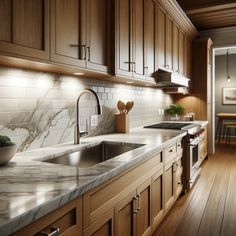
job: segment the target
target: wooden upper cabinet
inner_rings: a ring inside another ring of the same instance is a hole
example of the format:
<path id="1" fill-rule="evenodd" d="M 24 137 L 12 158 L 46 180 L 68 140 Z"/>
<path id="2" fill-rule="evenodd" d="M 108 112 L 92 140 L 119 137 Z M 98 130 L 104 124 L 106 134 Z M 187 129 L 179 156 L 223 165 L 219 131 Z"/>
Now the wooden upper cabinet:
<path id="1" fill-rule="evenodd" d="M 145 14 L 144 22 L 145 36 L 144 34 L 145 49 L 144 51 L 145 55 L 144 60 L 145 58 L 144 66 L 146 79 L 149 80 L 153 80 L 152 76 L 155 71 L 155 48 L 156 50 L 155 43 L 155 31 L 156 9 L 156 5 L 155 1 L 151 0 L 146 0 L 145 3 L 145 10 L 144 14 Z"/>
<path id="2" fill-rule="evenodd" d="M 133 66 L 132 61 L 132 53 L 131 32 L 131 20 L 130 22 L 131 16 L 131 0 L 117 0 L 116 3 L 116 43 L 117 41 L 116 50 L 116 74 L 121 75 L 128 76 L 132 76 L 132 70 Z"/>
<path id="3" fill-rule="evenodd" d="M 166 68 L 172 70 L 173 68 L 173 22 L 172 18 L 168 15 L 166 15 L 166 64 Z"/>
<path id="4" fill-rule="evenodd" d="M 133 51 L 133 61 L 132 59 L 133 67 L 133 76 L 137 78 L 144 78 L 145 73 L 144 70 L 144 4 L 145 0 L 132 0 L 133 2 L 133 8 L 132 6 L 133 11 L 132 13 L 133 17 L 132 28 L 133 32 L 133 36 L 132 40 L 133 48 L 132 53 Z"/>
<path id="5" fill-rule="evenodd" d="M 109 54 L 110 52 L 110 36 L 111 32 L 110 28 L 111 20 L 111 9 L 109 9 L 110 1 L 106 0 L 52 0 L 51 4 L 51 58 L 53 61 L 76 66 L 108 72 L 108 68 L 110 64 Z"/>
<path id="6" fill-rule="evenodd" d="M 116 21 L 116 43 L 117 41 L 116 50 L 116 74 L 119 75 L 132 77 L 140 79 L 145 79 L 144 56 L 144 14 L 145 0 L 117 0 L 116 3 L 117 18 Z"/>
<path id="7" fill-rule="evenodd" d="M 56 62 L 60 62 L 72 65 L 85 67 L 85 33 L 84 31 L 85 27 L 83 27 L 84 21 L 82 15 L 85 11 L 85 6 L 82 1 L 78 0 L 52 0 L 51 3 L 51 59 Z"/>
<path id="8" fill-rule="evenodd" d="M 175 72 L 179 72 L 179 28 L 174 22 L 173 27 L 173 71 Z"/>
<path id="9" fill-rule="evenodd" d="M 157 3 L 157 8 L 156 29 L 156 33 L 155 31 L 156 37 L 156 69 L 163 68 L 165 68 L 166 64 L 165 59 L 166 61 L 166 37 L 165 39 L 166 31 L 166 12 L 162 6 L 158 4 Z"/>
<path id="10" fill-rule="evenodd" d="M 111 48 L 111 28 L 112 20 L 111 22 L 112 6 L 112 0 L 86 0 L 87 5 L 86 36 L 87 64 L 87 68 L 108 72 L 110 68 L 111 58 L 110 60 Z"/>
<path id="11" fill-rule="evenodd" d="M 192 75 L 192 47 L 192 39 L 186 35 L 185 36 L 185 55 L 184 62 L 185 66 L 184 68 L 185 72 L 185 76 L 190 79 L 191 79 Z"/>
<path id="12" fill-rule="evenodd" d="M 184 46 L 184 33 L 180 28 L 179 31 L 179 73 L 183 75 L 184 73 L 184 57 L 185 55 L 184 51 L 185 47 Z"/>
<path id="13" fill-rule="evenodd" d="M 0 19 L 1 23 L 0 38 L 0 51 L 8 54 L 12 55 L 42 59 L 49 59 L 49 0 L 15 0 L 11 1 L 7 0 L 0 0 Z"/>

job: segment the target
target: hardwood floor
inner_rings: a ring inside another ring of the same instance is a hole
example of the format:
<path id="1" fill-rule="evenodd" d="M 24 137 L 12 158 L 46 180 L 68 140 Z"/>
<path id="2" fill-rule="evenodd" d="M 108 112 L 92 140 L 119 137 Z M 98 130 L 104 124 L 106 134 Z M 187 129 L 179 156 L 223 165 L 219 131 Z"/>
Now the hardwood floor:
<path id="1" fill-rule="evenodd" d="M 236 236 L 236 144 L 231 145 L 219 144 L 216 148 L 216 153 L 203 163 L 202 168 L 201 175 L 195 185 L 188 194 L 186 194 L 178 199 L 170 212 L 166 216 L 161 224 L 153 234 L 152 236 L 219 236 L 217 235 L 226 236 Z"/>

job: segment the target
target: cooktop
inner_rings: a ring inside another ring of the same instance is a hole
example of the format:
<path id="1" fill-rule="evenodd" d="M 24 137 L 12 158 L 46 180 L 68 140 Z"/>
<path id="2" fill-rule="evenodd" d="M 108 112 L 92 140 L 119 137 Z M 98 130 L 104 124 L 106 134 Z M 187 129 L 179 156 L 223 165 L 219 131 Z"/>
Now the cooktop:
<path id="1" fill-rule="evenodd" d="M 179 130 L 189 125 L 192 125 L 192 123 L 176 123 L 166 122 L 162 122 L 164 123 L 159 123 L 146 126 L 143 127 L 146 128 L 150 128 L 165 129 L 174 129 Z"/>

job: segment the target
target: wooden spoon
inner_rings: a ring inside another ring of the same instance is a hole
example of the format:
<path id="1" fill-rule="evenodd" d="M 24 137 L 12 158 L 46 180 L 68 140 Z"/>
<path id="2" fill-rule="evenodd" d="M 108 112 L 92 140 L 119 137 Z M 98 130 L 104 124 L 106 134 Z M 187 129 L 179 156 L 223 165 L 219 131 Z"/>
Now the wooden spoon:
<path id="1" fill-rule="evenodd" d="M 126 107 L 124 102 L 120 101 L 118 101 L 117 106 L 117 107 L 120 112 L 121 113 L 125 113 L 125 109 Z"/>
<path id="2" fill-rule="evenodd" d="M 126 104 L 126 114 L 130 113 L 129 112 L 132 108 L 134 104 L 134 102 L 132 101 L 128 101 Z"/>

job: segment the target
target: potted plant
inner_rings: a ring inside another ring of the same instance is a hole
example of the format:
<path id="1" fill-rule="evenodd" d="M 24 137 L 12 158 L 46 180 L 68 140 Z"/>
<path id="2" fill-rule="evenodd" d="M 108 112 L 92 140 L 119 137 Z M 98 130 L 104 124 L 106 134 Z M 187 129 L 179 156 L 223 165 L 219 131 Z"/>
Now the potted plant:
<path id="1" fill-rule="evenodd" d="M 174 120 L 178 120 L 181 118 L 178 116 L 182 116 L 184 114 L 184 110 L 185 110 L 183 106 L 179 104 L 171 104 L 168 109 L 166 109 L 167 114 L 168 114 L 173 117 L 174 115 Z"/>
<path id="2" fill-rule="evenodd" d="M 0 135 L 0 165 L 4 165 L 5 164 L 13 157 L 16 152 L 17 148 L 17 145 L 12 142 L 9 137 Z"/>

